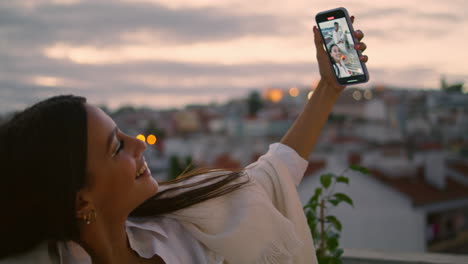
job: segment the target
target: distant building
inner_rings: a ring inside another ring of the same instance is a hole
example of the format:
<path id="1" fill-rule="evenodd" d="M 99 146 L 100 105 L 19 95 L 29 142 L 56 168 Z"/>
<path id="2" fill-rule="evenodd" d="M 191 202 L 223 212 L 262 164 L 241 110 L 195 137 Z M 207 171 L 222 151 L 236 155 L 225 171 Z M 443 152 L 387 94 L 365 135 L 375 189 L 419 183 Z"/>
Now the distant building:
<path id="1" fill-rule="evenodd" d="M 375 164 L 384 166 L 373 166 L 362 161 L 366 167 L 372 168 L 371 176 L 351 171 L 345 174 L 350 178 L 350 185 L 337 185 L 334 191 L 347 193 L 354 201 L 355 208 L 345 205 L 341 205 L 329 212 L 337 216 L 343 224 L 343 229 L 341 241 L 343 248 L 360 248 L 403 251 L 411 251 L 422 252 L 428 250 L 447 252 L 449 247 L 439 250 L 433 246 L 437 243 L 454 239 L 456 235 L 468 231 L 467 219 L 468 215 L 468 175 L 466 161 L 461 163 L 465 165 L 463 172 L 458 168 L 456 172 L 448 170 L 440 170 L 437 166 L 445 166 L 445 160 L 431 158 L 422 166 L 418 166 L 398 157 L 387 157 L 385 162 L 381 160 L 374 160 Z M 305 204 L 313 194 L 315 188 L 319 186 L 319 175 L 330 172 L 339 173 L 347 166 L 347 160 L 341 155 L 330 155 L 324 168 L 312 174 L 306 175 L 299 188 L 300 199 Z M 458 223 L 457 229 L 441 230 L 440 227 L 452 222 Z M 361 159 L 353 154 L 349 158 L 359 162 Z M 468 243 L 467 240 L 458 243 Z M 438 231 L 433 227 L 438 226 Z"/>

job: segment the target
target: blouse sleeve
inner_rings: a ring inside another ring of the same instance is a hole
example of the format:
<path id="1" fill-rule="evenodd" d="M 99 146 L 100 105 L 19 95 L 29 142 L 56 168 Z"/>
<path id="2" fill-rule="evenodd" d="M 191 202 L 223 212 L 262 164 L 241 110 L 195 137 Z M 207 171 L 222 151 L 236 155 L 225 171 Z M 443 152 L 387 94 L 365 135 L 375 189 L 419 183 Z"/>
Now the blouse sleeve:
<path id="1" fill-rule="evenodd" d="M 177 219 L 193 236 L 210 250 L 223 257 L 227 263 L 266 264 L 276 263 L 293 264 L 312 264 L 317 263 L 311 236 L 297 192 L 296 186 L 300 181 L 308 163 L 303 159 L 292 149 L 282 144 L 277 143 L 271 145 L 268 152 L 252 164 L 246 167 L 244 175 L 249 179 L 250 183 L 235 191 L 172 213 L 167 216 Z"/>
<path id="2" fill-rule="evenodd" d="M 269 146 L 268 152 L 259 158 L 259 160 L 246 167 L 247 173 L 257 181 L 263 188 L 272 200 L 274 197 L 274 187 L 272 175 L 277 175 L 287 181 L 292 183 L 296 187 L 299 185 L 308 166 L 308 162 L 300 156 L 297 152 L 287 145 L 280 143 L 274 143 Z"/>
<path id="3" fill-rule="evenodd" d="M 273 155 L 277 156 L 279 160 L 283 162 L 290 174 L 290 176 L 297 187 L 300 183 L 303 177 L 308 165 L 308 161 L 302 158 L 295 150 L 288 146 L 284 144 L 280 143 L 275 143 L 270 145 L 269 150 L 267 154 L 271 153 Z"/>
<path id="4" fill-rule="evenodd" d="M 280 143 L 270 145 L 268 152 L 262 156 L 255 162 L 246 167 L 246 172 L 266 194 L 277 211 L 291 223 L 296 234 L 303 245 L 293 258 L 292 263 L 317 263 L 314 247 L 310 230 L 307 223 L 297 191 L 297 186 L 300 182 L 309 163 L 296 153 L 292 148 Z"/>

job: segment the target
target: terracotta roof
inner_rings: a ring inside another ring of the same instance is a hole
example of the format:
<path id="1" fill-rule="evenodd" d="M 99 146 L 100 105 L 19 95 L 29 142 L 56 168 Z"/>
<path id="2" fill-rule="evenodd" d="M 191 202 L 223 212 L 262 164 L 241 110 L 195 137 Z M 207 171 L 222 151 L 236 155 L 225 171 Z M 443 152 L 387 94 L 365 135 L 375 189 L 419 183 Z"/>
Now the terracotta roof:
<path id="1" fill-rule="evenodd" d="M 241 167 L 239 161 L 236 160 L 232 158 L 229 154 L 230 153 L 223 153 L 216 157 L 213 165 L 215 168 L 230 169 L 240 169 Z"/>
<path id="2" fill-rule="evenodd" d="M 442 150 L 443 148 L 442 144 L 438 142 L 429 142 L 425 143 L 422 143 L 418 145 L 418 149 L 427 151 L 432 150 Z"/>
<path id="3" fill-rule="evenodd" d="M 443 190 L 437 189 L 425 181 L 424 176 L 424 170 L 421 166 L 415 175 L 404 175 L 401 177 L 395 178 L 386 176 L 380 171 L 374 169 L 370 169 L 372 177 L 377 179 L 398 191 L 408 196 L 412 200 L 413 205 L 418 206 L 459 199 L 468 198 L 468 187 L 446 176 L 446 185 Z"/>
<path id="4" fill-rule="evenodd" d="M 331 142 L 334 143 L 338 144 L 339 143 L 361 143 L 365 142 L 361 139 L 356 137 L 336 136 L 330 139 Z"/>
<path id="5" fill-rule="evenodd" d="M 305 175 L 304 177 L 315 174 L 317 171 L 325 167 L 326 163 L 326 161 L 324 160 L 312 160 L 314 161 L 309 161 L 308 166 L 304 174 Z"/>
<path id="6" fill-rule="evenodd" d="M 460 161 L 455 161 L 451 162 L 447 162 L 447 165 L 448 167 L 457 171 L 464 175 L 467 179 L 468 177 L 468 162 Z"/>

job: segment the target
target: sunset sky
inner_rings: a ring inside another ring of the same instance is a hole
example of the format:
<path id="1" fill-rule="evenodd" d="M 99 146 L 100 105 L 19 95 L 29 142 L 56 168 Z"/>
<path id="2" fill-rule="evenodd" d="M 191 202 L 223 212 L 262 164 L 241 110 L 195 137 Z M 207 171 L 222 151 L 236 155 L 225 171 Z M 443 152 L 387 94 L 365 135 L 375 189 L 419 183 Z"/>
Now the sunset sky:
<path id="1" fill-rule="evenodd" d="M 0 112 L 20 109 L 36 101 L 56 94 L 71 93 L 88 97 L 92 103 L 106 104 L 113 108 L 125 104 L 163 108 L 195 103 L 221 102 L 232 97 L 246 96 L 250 90 L 312 85 L 319 77 L 316 65 L 312 31 L 315 13 L 340 6 L 346 7 L 350 13 L 356 16 L 355 28 L 364 30 L 371 82 L 363 87 L 379 84 L 409 88 L 437 89 L 442 75 L 450 82 L 468 82 L 468 2 L 464 0 L 323 1 L 311 0 L 109 0 L 22 0 L 18 1 L 0 1 Z"/>

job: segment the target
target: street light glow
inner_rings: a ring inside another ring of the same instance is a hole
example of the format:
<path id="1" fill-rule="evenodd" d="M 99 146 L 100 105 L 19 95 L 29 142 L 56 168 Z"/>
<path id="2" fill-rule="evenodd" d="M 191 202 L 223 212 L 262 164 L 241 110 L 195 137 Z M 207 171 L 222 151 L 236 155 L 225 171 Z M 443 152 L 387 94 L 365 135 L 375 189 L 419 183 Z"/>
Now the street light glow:
<path id="1" fill-rule="evenodd" d="M 148 135 L 147 139 L 147 143 L 151 145 L 154 145 L 155 144 L 157 140 L 156 136 L 152 135 L 154 134 L 149 134 L 151 135 Z"/>
<path id="2" fill-rule="evenodd" d="M 144 142 L 146 141 L 146 139 L 144 135 L 140 134 L 136 136 L 136 138 Z"/>

